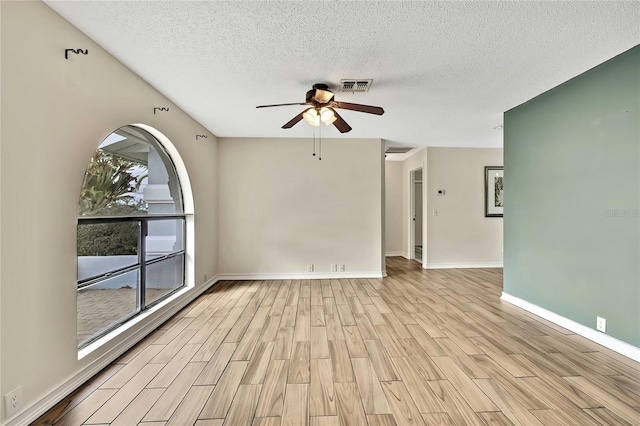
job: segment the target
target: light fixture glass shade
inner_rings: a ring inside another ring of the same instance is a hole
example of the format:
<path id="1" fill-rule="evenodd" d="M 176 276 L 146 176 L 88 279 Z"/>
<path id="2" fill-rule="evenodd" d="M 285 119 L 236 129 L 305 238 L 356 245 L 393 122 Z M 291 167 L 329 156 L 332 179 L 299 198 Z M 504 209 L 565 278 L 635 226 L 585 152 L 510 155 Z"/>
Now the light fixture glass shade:
<path id="1" fill-rule="evenodd" d="M 309 109 L 303 113 L 303 117 L 305 121 L 311 125 L 316 127 L 319 126 L 320 122 L 320 116 L 317 111 L 313 108 Z"/>
<path id="2" fill-rule="evenodd" d="M 337 119 L 338 118 L 334 115 L 328 120 L 324 121 L 327 127 L 328 126 L 334 123 Z"/>
<path id="3" fill-rule="evenodd" d="M 335 121 L 336 117 L 332 109 L 325 107 L 323 107 L 320 111 L 320 117 L 323 122 L 327 125 L 329 125 Z"/>

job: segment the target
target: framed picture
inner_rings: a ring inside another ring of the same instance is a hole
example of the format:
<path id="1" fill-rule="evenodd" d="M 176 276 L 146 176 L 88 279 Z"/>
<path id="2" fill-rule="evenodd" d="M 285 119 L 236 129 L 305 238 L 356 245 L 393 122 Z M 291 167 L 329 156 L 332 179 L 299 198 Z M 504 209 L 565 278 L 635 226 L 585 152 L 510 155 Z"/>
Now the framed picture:
<path id="1" fill-rule="evenodd" d="M 485 217 L 503 217 L 504 188 L 503 183 L 503 166 L 485 166 Z"/>

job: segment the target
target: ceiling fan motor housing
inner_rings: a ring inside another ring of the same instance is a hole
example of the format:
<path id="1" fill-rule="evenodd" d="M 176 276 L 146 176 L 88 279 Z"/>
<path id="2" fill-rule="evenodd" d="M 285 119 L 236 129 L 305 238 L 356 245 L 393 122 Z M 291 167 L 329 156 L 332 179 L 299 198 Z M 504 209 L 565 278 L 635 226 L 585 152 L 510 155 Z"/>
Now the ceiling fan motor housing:
<path id="1" fill-rule="evenodd" d="M 306 102 L 310 104 L 312 103 L 315 94 L 315 90 L 313 89 L 306 92 Z"/>
<path id="2" fill-rule="evenodd" d="M 334 99 L 334 93 L 328 89 L 328 85 L 319 83 L 313 85 L 311 91 L 307 92 L 307 102 L 310 102 L 317 108 L 324 106 L 330 102 Z M 311 92 L 311 99 L 309 99 L 309 95 Z"/>

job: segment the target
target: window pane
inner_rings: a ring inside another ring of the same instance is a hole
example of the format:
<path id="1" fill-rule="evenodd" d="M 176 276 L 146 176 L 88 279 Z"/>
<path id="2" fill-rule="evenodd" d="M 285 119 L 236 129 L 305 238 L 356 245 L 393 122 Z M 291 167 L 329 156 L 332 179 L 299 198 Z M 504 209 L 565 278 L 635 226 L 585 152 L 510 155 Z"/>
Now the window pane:
<path id="1" fill-rule="evenodd" d="M 104 333 L 133 315 L 137 313 L 137 291 L 139 283 L 139 269 L 116 276 L 107 278 L 91 286 L 78 290 L 77 297 L 77 333 L 79 346 L 91 339 Z"/>
<path id="2" fill-rule="evenodd" d="M 145 301 L 147 305 L 159 300 L 184 284 L 184 255 L 182 254 L 147 265 L 146 274 L 146 296 Z"/>
<path id="3" fill-rule="evenodd" d="M 163 256 L 172 253 L 184 250 L 184 219 L 169 219 L 165 220 L 152 220 L 147 222 L 147 235 L 145 240 L 146 246 L 146 258 L 147 260 Z"/>
<path id="4" fill-rule="evenodd" d="M 183 214 L 182 197 L 175 167 L 161 144 L 149 133 L 139 128 L 131 126 L 124 126 L 111 134 L 104 140 L 92 158 L 86 170 L 79 205 L 79 216 L 127 216 L 145 214 Z"/>
<path id="5" fill-rule="evenodd" d="M 78 224 L 77 231 L 78 275 L 79 281 L 138 263 L 138 244 L 139 222 L 126 222 L 124 223 L 98 223 Z"/>

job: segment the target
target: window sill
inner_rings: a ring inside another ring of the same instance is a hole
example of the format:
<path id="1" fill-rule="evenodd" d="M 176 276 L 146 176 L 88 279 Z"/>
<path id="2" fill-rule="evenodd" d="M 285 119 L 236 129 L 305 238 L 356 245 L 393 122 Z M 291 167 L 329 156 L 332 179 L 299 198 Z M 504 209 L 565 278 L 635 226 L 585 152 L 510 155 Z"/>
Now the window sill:
<path id="1" fill-rule="evenodd" d="M 195 287 L 185 287 L 164 300 L 129 320 L 116 329 L 83 348 L 78 350 L 78 360 L 81 360 L 107 345 L 114 346 L 120 343 L 132 335 L 140 332 L 153 318 L 158 316 L 166 308 L 193 291 L 195 291 Z"/>

